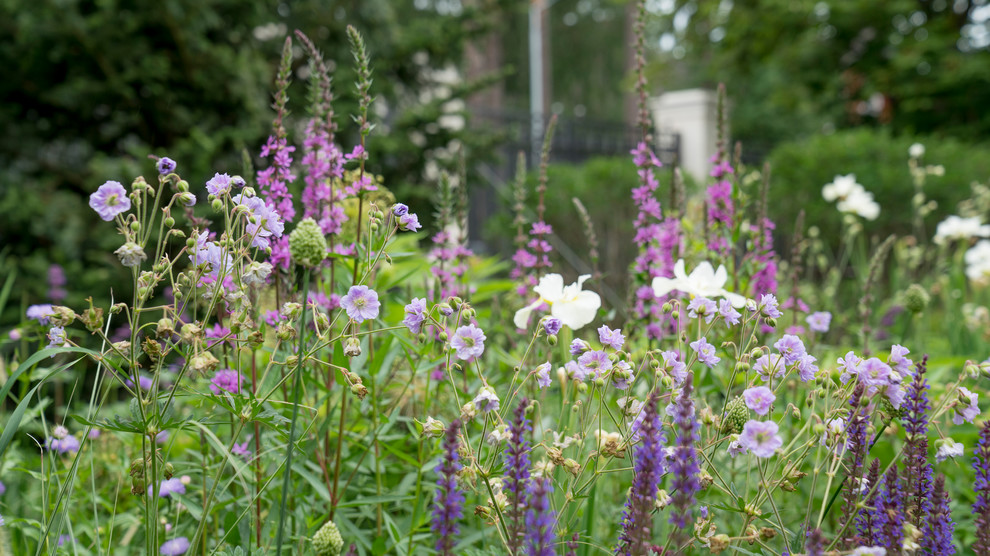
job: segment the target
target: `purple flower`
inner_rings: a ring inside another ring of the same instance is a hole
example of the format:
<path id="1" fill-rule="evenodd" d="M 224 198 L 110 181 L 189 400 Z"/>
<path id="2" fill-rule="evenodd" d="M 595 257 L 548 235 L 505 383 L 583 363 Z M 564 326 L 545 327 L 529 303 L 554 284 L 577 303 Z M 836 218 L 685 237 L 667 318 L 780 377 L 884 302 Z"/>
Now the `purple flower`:
<path id="1" fill-rule="evenodd" d="M 778 350 L 785 359 L 787 365 L 793 364 L 800 360 L 802 356 L 806 354 L 806 349 L 803 343 L 799 337 L 790 334 L 786 334 L 774 344 L 774 348 Z"/>
<path id="2" fill-rule="evenodd" d="M 398 222 L 399 228 L 404 231 L 416 232 L 422 227 L 416 214 L 409 213 L 399 217 Z"/>
<path id="3" fill-rule="evenodd" d="M 956 552 L 956 548 L 953 543 L 954 525 L 951 516 L 949 495 L 945 489 L 945 478 L 942 474 L 935 479 L 933 494 L 933 506 L 927 518 L 920 543 L 922 550 L 922 554 L 930 554 L 944 556 L 953 556 Z"/>
<path id="4" fill-rule="evenodd" d="M 48 448 L 62 454 L 73 452 L 78 452 L 81 446 L 79 440 L 74 436 L 70 435 L 63 438 L 50 437 L 48 440 Z"/>
<path id="5" fill-rule="evenodd" d="M 720 315 L 726 323 L 726 324 L 730 326 L 738 324 L 740 322 L 741 314 L 733 307 L 731 302 L 727 299 L 720 299 L 718 311 Z"/>
<path id="6" fill-rule="evenodd" d="M 376 318 L 379 313 L 380 303 L 376 292 L 363 285 L 360 285 L 351 287 L 346 295 L 341 298 L 341 305 L 345 310 L 349 318 L 359 323 Z"/>
<path id="7" fill-rule="evenodd" d="M 107 221 L 111 221 L 118 215 L 128 211 L 131 207 L 131 202 L 123 185 L 116 181 L 108 181 L 100 186 L 97 191 L 90 196 L 89 206 L 98 213 L 102 220 Z"/>
<path id="8" fill-rule="evenodd" d="M 465 499 L 458 487 L 457 480 L 457 474 L 463 466 L 459 463 L 458 448 L 458 435 L 460 428 L 460 421 L 454 420 L 446 430 L 443 445 L 444 456 L 435 470 L 439 476 L 437 489 L 433 507 L 433 519 L 431 525 L 431 529 L 436 538 L 436 550 L 442 556 L 452 556 L 455 538 L 459 531 L 458 520 L 463 516 L 462 507 Z"/>
<path id="9" fill-rule="evenodd" d="M 841 371 L 840 380 L 844 385 L 848 381 L 851 376 L 859 376 L 859 368 L 863 361 L 860 357 L 856 356 L 853 351 L 849 351 L 841 358 L 837 359 L 837 368 Z"/>
<path id="10" fill-rule="evenodd" d="M 29 306 L 26 312 L 26 318 L 36 320 L 41 324 L 46 326 L 49 322 L 49 317 L 55 315 L 51 304 L 40 304 Z"/>
<path id="11" fill-rule="evenodd" d="M 0 495 L 2 495 L 5 493 L 6 489 L 6 488 L 2 481 L 0 481 Z"/>
<path id="12" fill-rule="evenodd" d="M 412 333 L 417 334 L 420 332 L 422 324 L 426 319 L 427 304 L 425 299 L 421 298 L 413 298 L 410 303 L 404 307 L 405 317 L 402 322 Z"/>
<path id="13" fill-rule="evenodd" d="M 211 381 L 210 388 L 214 394 L 219 395 L 221 390 L 236 394 L 240 392 L 241 384 L 243 377 L 238 371 L 229 369 L 222 369 L 217 371 Z"/>
<path id="14" fill-rule="evenodd" d="M 739 437 L 739 444 L 758 457 L 763 458 L 768 458 L 773 456 L 778 448 L 782 446 L 783 442 L 778 433 L 778 425 L 772 421 L 765 421 L 749 420 L 744 426 L 743 430 Z"/>
<path id="15" fill-rule="evenodd" d="M 161 545 L 159 551 L 162 556 L 179 556 L 185 553 L 190 548 L 190 543 L 186 537 L 180 537 L 167 541 Z"/>
<path id="16" fill-rule="evenodd" d="M 685 363 L 680 361 L 677 353 L 673 351 L 664 351 L 660 354 L 663 360 L 662 369 L 675 380 L 675 385 L 681 385 L 687 376 L 686 367 Z"/>
<path id="17" fill-rule="evenodd" d="M 688 313 L 689 317 L 694 318 L 704 317 L 706 322 L 710 324 L 718 313 L 717 305 L 714 301 L 703 297 L 696 297 L 691 300 L 688 306 Z"/>
<path id="18" fill-rule="evenodd" d="M 545 333 L 549 336 L 553 336 L 557 335 L 560 331 L 562 327 L 562 320 L 552 317 L 544 318 L 543 324 Z"/>
<path id="19" fill-rule="evenodd" d="M 797 367 L 800 379 L 804 382 L 808 382 L 814 379 L 819 370 L 818 366 L 815 363 L 817 359 L 813 356 L 807 353 L 802 355 L 798 362 Z"/>
<path id="20" fill-rule="evenodd" d="M 575 361 L 571 360 L 564 364 L 564 369 L 568 377 L 579 382 L 583 382 L 587 378 L 587 374 L 583 368 Z"/>
<path id="21" fill-rule="evenodd" d="M 392 206 L 392 214 L 396 217 L 401 217 L 409 213 L 409 207 L 402 203 L 397 203 Z"/>
<path id="22" fill-rule="evenodd" d="M 879 525 L 877 502 L 880 492 L 879 488 L 870 490 L 872 486 L 878 484 L 880 473 L 880 459 L 873 459 L 869 471 L 862 485 L 866 490 L 862 493 L 866 495 L 864 502 L 867 507 L 859 511 L 855 519 L 856 528 L 859 542 L 876 545 L 880 544 Z"/>
<path id="23" fill-rule="evenodd" d="M 781 317 L 782 315 L 778 308 L 778 302 L 775 295 L 768 293 L 762 295 L 756 308 L 757 310 L 763 317 L 776 319 Z"/>
<path id="24" fill-rule="evenodd" d="M 753 370 L 765 381 L 769 380 L 771 377 L 778 378 L 783 376 L 786 368 L 784 357 L 774 353 L 770 353 L 759 357 L 753 366 Z"/>
<path id="25" fill-rule="evenodd" d="M 249 448 L 249 440 L 239 444 L 238 443 L 234 443 L 231 449 L 231 453 L 245 458 L 246 459 L 250 459 L 252 452 Z"/>
<path id="26" fill-rule="evenodd" d="M 954 424 L 959 425 L 965 422 L 971 423 L 980 413 L 978 405 L 978 394 L 972 392 L 964 387 L 960 387 L 958 391 L 960 399 L 969 399 L 969 405 L 958 404 L 954 407 L 955 411 L 952 418 Z"/>
<path id="27" fill-rule="evenodd" d="M 545 362 L 536 368 L 535 372 L 537 379 L 538 386 L 542 389 L 550 386 L 552 382 L 549 372 L 551 369 L 551 365 L 549 362 Z"/>
<path id="28" fill-rule="evenodd" d="M 581 339 L 575 339 L 570 343 L 569 353 L 574 356 L 579 356 L 591 349 L 589 343 Z"/>
<path id="29" fill-rule="evenodd" d="M 880 544 L 887 548 L 890 553 L 897 553 L 902 544 L 905 516 L 903 500 L 904 495 L 900 483 L 896 466 L 892 466 L 882 480 L 882 488 L 876 502 L 877 513 L 876 518 Z"/>
<path id="30" fill-rule="evenodd" d="M 50 328 L 47 337 L 50 343 L 47 347 L 49 348 L 62 347 L 66 345 L 66 335 L 63 327 L 54 326 Z M 54 357 L 53 353 L 52 357 Z"/>
<path id="31" fill-rule="evenodd" d="M 230 176 L 226 174 L 215 173 L 213 178 L 206 182 L 206 188 L 210 194 L 218 197 L 223 195 L 229 193 L 232 187 Z"/>
<path id="32" fill-rule="evenodd" d="M 271 245 L 271 238 L 281 238 L 285 227 L 281 217 L 276 210 L 259 197 L 249 197 L 239 194 L 231 198 L 232 202 L 247 207 L 250 218 L 246 221 L 245 231 L 252 240 L 252 246 L 261 249 L 268 249 Z"/>
<path id="33" fill-rule="evenodd" d="M 616 350 L 620 350 L 624 344 L 625 336 L 621 334 L 621 329 L 612 330 L 606 324 L 597 329 L 599 336 L 600 342 L 604 345 Z"/>
<path id="34" fill-rule="evenodd" d="M 455 350 L 458 359 L 465 360 L 481 357 L 485 348 L 484 342 L 487 339 L 482 329 L 478 328 L 474 324 L 458 327 L 449 343 Z"/>
<path id="35" fill-rule="evenodd" d="M 619 538 L 619 547 L 618 554 L 628 554 L 634 551 L 645 554 L 651 544 L 653 527 L 652 512 L 655 507 L 657 489 L 664 470 L 663 432 L 658 414 L 658 394 L 654 391 L 647 400 L 637 419 L 636 441 L 642 440 L 636 448 L 634 458 L 635 473 L 623 513 L 622 528 Z"/>
<path id="36" fill-rule="evenodd" d="M 768 388 L 764 386 L 757 386 L 746 389 L 743 393 L 743 397 L 748 408 L 752 410 L 759 415 L 766 415 L 769 411 L 776 398 L 775 394 Z"/>
<path id="37" fill-rule="evenodd" d="M 156 164 L 157 169 L 160 175 L 166 175 L 172 173 L 176 168 L 176 162 L 168 157 L 161 157 Z"/>
<path id="38" fill-rule="evenodd" d="M 826 544 L 821 529 L 816 528 L 808 532 L 805 544 L 805 550 L 806 556 L 824 556 L 824 549 Z"/>
<path id="39" fill-rule="evenodd" d="M 974 528 L 976 535 L 976 540 L 971 548 L 974 554 L 990 554 L 990 421 L 986 421 L 981 428 L 978 442 L 972 462 L 975 473 L 974 490 L 977 496 L 972 508 L 972 512 L 975 516 L 974 523 Z"/>
<path id="40" fill-rule="evenodd" d="M 472 402 L 477 410 L 478 411 L 483 414 L 493 411 L 498 411 L 500 404 L 499 398 L 491 387 L 486 386 L 481 389 Z"/>
<path id="41" fill-rule="evenodd" d="M 612 368 L 612 363 L 608 356 L 608 354 L 600 350 L 589 351 L 580 356 L 577 361 L 579 366 L 586 375 L 593 374 L 596 379 L 601 376 Z"/>
<path id="42" fill-rule="evenodd" d="M 690 343 L 690 347 L 696 351 L 698 355 L 698 359 L 710 367 L 713 367 L 720 362 L 720 358 L 715 355 L 715 346 L 707 342 L 706 337 L 699 338 L 700 339 Z"/>
<path id="43" fill-rule="evenodd" d="M 529 509 L 526 515 L 526 555 L 531 556 L 556 556 L 554 526 L 556 521 L 555 514 L 550 505 L 549 495 L 553 490 L 550 480 L 544 477 L 534 479 L 529 487 Z"/>
<path id="44" fill-rule="evenodd" d="M 911 352 L 906 348 L 896 344 L 891 347 L 890 355 L 887 362 L 892 369 L 902 375 L 911 375 L 911 366 L 915 363 L 904 356 Z"/>
<path id="45" fill-rule="evenodd" d="M 508 431 L 509 435 L 508 444 L 505 451 L 505 469 L 504 490 L 508 503 L 506 511 L 508 547 L 514 554 L 520 547 L 525 528 L 524 521 L 527 489 L 530 478 L 530 463 L 528 455 L 530 447 L 527 435 L 531 431 L 530 422 L 526 415 L 529 400 L 523 397 L 514 410 Z"/>
<path id="46" fill-rule="evenodd" d="M 923 525 L 922 520 L 931 507 L 933 465 L 928 462 L 928 413 L 930 406 L 927 395 L 928 383 L 924 377 L 927 363 L 927 355 L 917 364 L 917 370 L 907 388 L 906 399 L 903 409 L 901 419 L 905 429 L 907 441 L 904 451 L 904 490 L 906 494 L 904 505 L 905 511 L 911 518 L 911 522 L 920 529 Z"/>
<path id="47" fill-rule="evenodd" d="M 226 342 L 229 345 L 233 345 L 233 342 L 227 337 L 231 335 L 231 330 L 228 328 L 223 326 L 219 323 L 215 323 L 213 327 L 206 329 L 205 336 L 208 340 L 207 347 L 210 348 L 217 344 L 222 340 Z"/>
<path id="48" fill-rule="evenodd" d="M 162 480 L 160 483 L 160 487 L 157 495 L 161 498 L 168 498 L 172 493 L 185 494 L 186 490 L 184 485 L 179 478 L 173 478 Z M 148 496 L 153 496 L 153 485 L 148 485 Z"/>
<path id="49" fill-rule="evenodd" d="M 811 330 L 816 332 L 825 333 L 829 331 L 832 314 L 829 312 L 816 312 L 807 316 L 805 320 Z"/>
<path id="50" fill-rule="evenodd" d="M 49 266 L 47 274 L 49 288 L 48 297 L 57 303 L 65 299 L 67 292 L 64 288 L 67 282 L 64 270 L 59 264 L 53 264 Z"/>
<path id="51" fill-rule="evenodd" d="M 671 488 L 673 492 L 671 503 L 672 511 L 669 520 L 677 529 L 674 536 L 684 536 L 682 531 L 692 525 L 692 511 L 696 504 L 696 494 L 701 488 L 699 477 L 700 469 L 697 447 L 699 424 L 695 416 L 695 409 L 691 396 L 693 388 L 693 375 L 689 374 L 677 399 L 673 413 L 673 424 L 677 434 L 668 471 L 672 475 Z"/>

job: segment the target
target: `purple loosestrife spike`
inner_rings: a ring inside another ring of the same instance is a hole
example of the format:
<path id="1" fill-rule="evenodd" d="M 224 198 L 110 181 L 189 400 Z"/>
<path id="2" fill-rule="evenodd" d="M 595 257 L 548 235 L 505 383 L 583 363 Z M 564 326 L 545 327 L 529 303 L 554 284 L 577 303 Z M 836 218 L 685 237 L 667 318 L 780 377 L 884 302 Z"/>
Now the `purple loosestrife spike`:
<path id="1" fill-rule="evenodd" d="M 871 463 L 866 479 L 865 485 L 869 493 L 865 501 L 865 507 L 856 518 L 856 525 L 857 537 L 853 544 L 869 546 L 876 546 L 880 544 L 879 532 L 876 507 L 879 489 L 875 487 L 879 481 L 880 473 L 880 459 L 874 459 Z"/>
<path id="2" fill-rule="evenodd" d="M 824 538 L 822 532 L 818 527 L 808 533 L 805 544 L 805 548 L 806 556 L 823 556 L 824 552 L 825 539 Z"/>
<path id="3" fill-rule="evenodd" d="M 530 479 L 529 442 L 527 437 L 531 430 L 530 423 L 526 415 L 526 411 L 529 401 L 524 397 L 514 410 L 512 420 L 510 424 L 508 445 L 505 451 L 505 476 L 503 489 L 508 501 L 505 515 L 507 534 L 507 544 L 511 554 L 515 554 L 521 548 L 526 527 L 526 497 Z"/>
<path id="4" fill-rule="evenodd" d="M 904 512 L 910 522 L 920 529 L 931 506 L 932 476 L 932 466 L 928 460 L 928 413 L 930 406 L 927 396 L 928 384 L 923 375 L 926 371 L 927 354 L 916 365 L 914 376 L 909 386 L 902 412 L 907 441 L 904 451 L 904 487 L 905 497 Z"/>
<path id="5" fill-rule="evenodd" d="M 549 478 L 535 478 L 529 488 L 529 509 L 526 515 L 526 556 L 556 556 L 554 530 L 556 519 L 555 513 L 550 506 L 549 495 L 553 490 Z"/>
<path id="6" fill-rule="evenodd" d="M 954 527 L 949 506 L 949 496 L 945 489 L 945 478 L 942 474 L 935 479 L 932 494 L 933 504 L 924 527 L 921 542 L 922 554 L 929 556 L 951 556 L 956 553 L 956 548 L 952 541 Z"/>
<path id="7" fill-rule="evenodd" d="M 640 440 L 635 452 L 634 477 L 624 509 L 622 527 L 615 553 L 625 556 L 644 556 L 649 553 L 651 547 L 653 524 L 652 513 L 655 506 L 658 485 L 663 473 L 664 439 L 657 407 L 659 398 L 658 394 L 655 390 L 647 400 L 643 409 L 643 418 L 638 433 Z"/>
<path id="8" fill-rule="evenodd" d="M 458 520 L 463 516 L 462 511 L 464 496 L 458 488 L 457 474 L 463 466 L 459 463 L 458 448 L 458 435 L 461 425 L 459 420 L 454 420 L 447 429 L 443 444 L 444 455 L 436 470 L 439 476 L 433 512 L 433 520 L 430 528 L 436 537 L 435 550 L 442 556 L 454 556 L 455 538 L 459 531 Z"/>
<path id="9" fill-rule="evenodd" d="M 693 373 L 689 373 L 684 383 L 674 411 L 673 423 L 677 432 L 673 456 L 668 469 L 672 476 L 671 488 L 673 492 L 671 503 L 672 509 L 669 521 L 679 530 L 674 533 L 676 539 L 684 536 L 684 531 L 693 523 L 692 514 L 696 502 L 695 495 L 700 489 L 699 473 L 700 469 L 695 445 L 698 440 L 698 431 L 699 427 L 695 414 L 694 404 L 691 398 L 693 387 Z M 677 539 L 674 546 L 680 545 Z"/>
<path id="10" fill-rule="evenodd" d="M 848 448 L 847 475 L 844 488 L 843 497 L 844 510 L 843 515 L 845 521 L 855 520 L 858 513 L 857 506 L 860 496 L 860 487 L 866 453 L 869 449 L 867 435 L 868 418 L 865 412 L 866 408 L 861 407 L 860 401 L 864 393 L 864 387 L 862 383 L 857 383 L 848 402 L 851 407 L 846 429 Z M 852 544 L 846 541 L 847 545 Z"/>
<path id="11" fill-rule="evenodd" d="M 903 535 L 903 526 L 905 521 L 904 508 L 904 495 L 898 475 L 897 466 L 892 466 L 884 477 L 881 487 L 881 492 L 877 500 L 877 519 L 880 535 L 880 545 L 886 547 L 888 555 L 895 556 L 901 554 Z"/>
<path id="12" fill-rule="evenodd" d="M 975 450 L 975 456 L 972 461 L 975 474 L 974 490 L 976 494 L 976 499 L 972 507 L 972 512 L 974 516 L 974 527 L 976 535 L 976 539 L 972 546 L 974 554 L 984 556 L 990 554 L 990 421 L 986 421 L 980 430 L 978 444 Z"/>

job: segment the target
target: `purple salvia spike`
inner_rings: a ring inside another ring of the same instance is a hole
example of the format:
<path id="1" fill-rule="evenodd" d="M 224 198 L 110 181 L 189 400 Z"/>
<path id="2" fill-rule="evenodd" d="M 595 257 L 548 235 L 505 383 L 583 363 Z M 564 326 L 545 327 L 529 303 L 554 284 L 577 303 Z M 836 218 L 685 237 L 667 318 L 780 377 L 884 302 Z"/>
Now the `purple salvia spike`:
<path id="1" fill-rule="evenodd" d="M 825 542 L 822 532 L 819 528 L 815 528 L 807 534 L 805 545 L 806 556 L 823 556 L 824 552 Z"/>
<path id="2" fill-rule="evenodd" d="M 630 556 L 640 556 L 648 554 L 651 549 L 653 523 L 652 514 L 655 504 L 658 485 L 663 473 L 664 439 L 657 407 L 659 396 L 657 392 L 653 392 L 644 404 L 642 420 L 638 430 L 640 442 L 635 451 L 634 477 L 624 509 L 622 527 L 615 553 Z"/>
<path id="3" fill-rule="evenodd" d="M 892 466 L 883 479 L 881 492 L 877 500 L 877 522 L 880 533 L 879 544 L 887 549 L 887 554 L 894 556 L 900 554 L 903 540 L 903 526 L 905 521 L 904 506 L 904 495 L 896 466 Z"/>
<path id="4" fill-rule="evenodd" d="M 871 462 L 866 478 L 867 497 L 865 501 L 865 507 L 856 518 L 857 537 L 854 544 L 869 546 L 876 546 L 880 544 L 877 517 L 878 483 L 880 476 L 880 462 L 877 458 Z"/>
<path id="5" fill-rule="evenodd" d="M 693 522 L 692 515 L 696 500 L 695 495 L 700 489 L 699 473 L 700 469 L 696 448 L 699 427 L 695 414 L 694 404 L 691 398 L 693 387 L 693 373 L 689 373 L 684 383 L 674 411 L 673 424 L 677 432 L 673 455 L 668 469 L 672 477 L 671 488 L 673 492 L 671 499 L 672 512 L 668 521 L 678 529 L 674 532 L 675 539 L 684 535 L 684 530 L 689 528 Z"/>
<path id="6" fill-rule="evenodd" d="M 945 489 L 945 478 L 942 474 L 935 479 L 932 494 L 932 507 L 928 514 L 920 544 L 923 554 L 927 556 L 951 556 L 956 553 L 956 548 L 952 541 L 954 527 L 949 506 L 949 496 Z"/>
<path id="7" fill-rule="evenodd" d="M 531 429 L 526 413 L 529 401 L 524 397 L 514 410 L 509 429 L 508 447 L 505 451 L 505 477 L 503 486 L 508 502 L 505 514 L 507 534 L 507 542 L 510 553 L 515 554 L 521 548 L 526 527 L 525 518 L 526 497 L 530 478 L 530 463 L 528 455 L 530 447 L 527 437 Z"/>
<path id="8" fill-rule="evenodd" d="M 975 451 L 975 456 L 972 461 L 975 474 L 974 490 L 977 496 L 971 511 L 975 515 L 974 524 L 976 539 L 972 546 L 973 553 L 979 556 L 990 555 L 990 421 L 986 421 L 980 430 L 978 444 Z"/>
<path id="9" fill-rule="evenodd" d="M 454 556 L 455 538 L 459 531 L 458 520 L 463 516 L 462 507 L 465 499 L 458 487 L 457 480 L 457 474 L 463 466 L 459 463 L 458 446 L 458 434 L 461 426 L 459 420 L 454 420 L 446 430 L 443 445 L 443 458 L 436 468 L 436 472 L 439 476 L 433 512 L 433 520 L 430 528 L 436 537 L 436 551 L 442 556 Z"/>
<path id="10" fill-rule="evenodd" d="M 526 556 L 556 556 L 554 548 L 555 542 L 554 530 L 556 519 L 555 514 L 550 505 L 549 494 L 553 491 L 549 478 L 536 478 L 530 483 L 529 494 L 529 509 L 526 515 Z"/>
<path id="11" fill-rule="evenodd" d="M 844 512 L 843 513 L 845 522 L 855 519 L 859 512 L 857 506 L 860 496 L 860 487 L 863 471 L 865 456 L 869 449 L 867 435 L 868 418 L 866 414 L 866 409 L 860 404 L 864 391 L 863 383 L 857 383 L 848 403 L 851 407 L 846 429 L 848 448 L 847 476 L 844 484 L 843 495 Z M 851 538 L 846 537 L 844 545 L 851 546 Z"/>
<path id="12" fill-rule="evenodd" d="M 932 478 L 932 466 L 928 460 L 928 413 L 930 406 L 927 395 L 928 384 L 924 376 L 926 370 L 927 354 L 916 365 L 914 377 L 909 386 L 902 412 L 907 441 L 903 456 L 905 461 L 903 486 L 905 494 L 904 512 L 910 522 L 920 529 L 931 506 Z"/>

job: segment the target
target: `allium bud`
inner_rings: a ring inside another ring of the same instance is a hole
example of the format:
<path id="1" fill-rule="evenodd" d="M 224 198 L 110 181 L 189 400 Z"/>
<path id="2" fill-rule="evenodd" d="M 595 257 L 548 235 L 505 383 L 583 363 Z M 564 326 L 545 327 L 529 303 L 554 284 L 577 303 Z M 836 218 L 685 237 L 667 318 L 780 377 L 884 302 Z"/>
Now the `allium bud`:
<path id="1" fill-rule="evenodd" d="M 913 284 L 904 292 L 904 306 L 910 313 L 917 314 L 923 312 L 927 307 L 930 301 L 930 296 L 923 286 L 917 284 Z"/>
<path id="2" fill-rule="evenodd" d="M 745 424 L 749 418 L 749 410 L 742 397 L 737 396 L 728 403 L 721 420 L 721 432 L 724 434 L 737 434 L 741 432 Z"/>
<path id="3" fill-rule="evenodd" d="M 337 527 L 333 521 L 327 521 L 317 532 L 311 540 L 317 556 L 338 556 L 343 548 L 343 540 Z"/>
<path id="4" fill-rule="evenodd" d="M 297 264 L 307 267 L 316 267 L 325 259 L 327 250 L 327 243 L 322 231 L 317 223 L 311 218 L 304 218 L 289 236 L 289 247 L 291 258 Z"/>
<path id="5" fill-rule="evenodd" d="M 358 338 L 352 336 L 345 340 L 344 352 L 345 356 L 350 357 L 354 357 L 358 356 L 362 353 L 360 342 Z"/>

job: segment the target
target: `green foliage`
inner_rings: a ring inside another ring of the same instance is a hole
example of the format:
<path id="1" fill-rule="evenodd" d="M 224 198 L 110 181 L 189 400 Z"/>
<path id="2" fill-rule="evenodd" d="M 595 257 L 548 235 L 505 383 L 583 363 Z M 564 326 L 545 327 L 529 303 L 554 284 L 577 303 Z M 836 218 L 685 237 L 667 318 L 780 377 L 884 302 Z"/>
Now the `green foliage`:
<path id="1" fill-rule="evenodd" d="M 943 165 L 945 176 L 929 176 L 924 190 L 926 197 L 939 203 L 936 211 L 927 218 L 925 229 L 928 240 L 934 233 L 935 225 L 950 214 L 956 214 L 956 204 L 970 195 L 972 181 L 984 181 L 990 174 L 990 160 L 984 156 L 987 147 L 957 140 L 920 137 L 894 137 L 886 130 L 857 129 L 826 135 L 818 135 L 780 145 L 770 154 L 771 174 L 770 198 L 776 209 L 772 215 L 777 224 L 777 239 L 787 242 L 792 237 L 798 212 L 804 209 L 807 223 L 818 227 L 831 246 L 837 246 L 843 219 L 834 204 L 824 201 L 821 188 L 837 175 L 855 174 L 858 182 L 868 191 L 872 192 L 882 209 L 876 221 L 863 223 L 868 235 L 882 238 L 892 233 L 902 235 L 911 233 L 913 183 L 908 167 L 908 147 L 918 141 L 927 147 L 922 163 Z M 787 198 L 787 203 L 774 203 L 774 199 Z"/>

